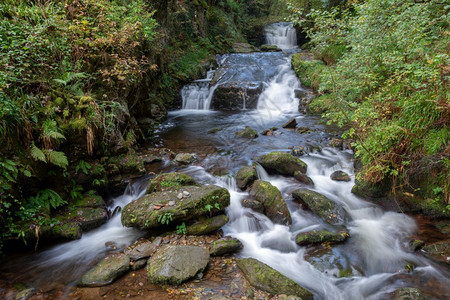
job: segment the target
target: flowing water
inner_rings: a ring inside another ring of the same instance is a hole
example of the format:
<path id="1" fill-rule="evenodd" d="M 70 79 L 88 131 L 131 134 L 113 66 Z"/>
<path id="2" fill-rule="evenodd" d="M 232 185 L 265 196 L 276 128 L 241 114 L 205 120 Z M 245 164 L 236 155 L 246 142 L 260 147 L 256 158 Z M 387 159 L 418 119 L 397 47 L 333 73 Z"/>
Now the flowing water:
<path id="1" fill-rule="evenodd" d="M 340 134 L 340 130 L 323 124 L 319 117 L 302 115 L 298 111 L 298 101 L 294 93 L 303 88 L 290 67 L 291 51 L 278 53 L 228 54 L 218 59 L 220 65 L 225 67 L 182 89 L 183 109 L 170 113 L 168 119 L 158 131 L 163 146 L 181 152 L 196 152 L 201 158 L 196 164 L 183 168 L 166 165 L 166 170 L 178 170 L 190 175 L 203 184 L 216 184 L 230 190 L 231 204 L 226 210 L 231 221 L 223 228 L 225 234 L 239 239 L 245 246 L 238 256 L 255 258 L 269 265 L 314 293 L 316 299 L 391 299 L 390 293 L 401 287 L 418 287 L 436 300 L 450 297 L 450 284 L 448 268 L 439 265 L 408 249 L 409 238 L 416 231 L 416 222 L 410 217 L 400 213 L 384 211 L 375 205 L 353 195 L 350 190 L 354 184 L 353 153 L 349 150 L 339 150 L 327 147 L 329 139 Z M 76 281 L 87 269 L 107 252 L 106 242 L 112 241 L 119 247 L 130 243 L 143 234 L 139 231 L 121 227 L 120 216 L 115 216 L 105 225 L 84 235 L 82 239 L 51 248 L 27 260 L 29 267 L 20 274 L 34 286 L 41 286 L 50 280 L 62 281 L 61 275 L 64 270 L 70 269 L 72 274 L 63 280 L 64 285 Z M 267 217 L 241 205 L 242 200 L 251 197 L 248 193 L 239 190 L 232 176 L 243 166 L 252 164 L 254 157 L 274 151 L 290 151 L 300 146 L 304 147 L 306 154 L 300 158 L 308 165 L 307 175 L 315 182 L 313 187 L 306 186 L 293 178 L 268 174 L 260 165 L 256 166 L 261 180 L 269 181 L 281 191 L 292 216 L 292 225 L 286 226 L 272 223 Z M 295 238 L 298 233 L 319 229 L 332 229 L 329 225 L 315 215 L 303 209 L 292 199 L 291 192 L 299 187 L 308 187 L 324 195 L 345 209 L 351 218 L 345 223 L 351 237 L 345 243 L 330 247 L 302 248 L 295 243 Z M 231 82 L 240 82 L 244 85 L 259 84 L 263 86 L 256 108 L 233 111 L 209 111 L 215 88 Z M 284 48 L 296 49 L 289 24 L 279 23 L 267 28 L 267 40 Z M 250 126 L 259 132 L 277 126 L 273 136 L 260 136 L 253 140 L 237 139 L 235 134 L 246 126 Z M 142 181 L 115 200 L 115 205 L 123 205 L 139 197 L 145 189 L 146 181 Z M 310 133 L 300 134 L 280 126 L 291 118 L 296 118 L 298 125 L 310 128 Z M 330 174 L 337 170 L 342 170 L 351 175 L 351 182 L 338 182 L 330 179 Z M 211 87 L 210 81 L 221 71 L 215 85 Z M 216 134 L 207 133 L 212 127 L 220 129 Z M 415 267 L 407 270 L 406 265 Z"/>

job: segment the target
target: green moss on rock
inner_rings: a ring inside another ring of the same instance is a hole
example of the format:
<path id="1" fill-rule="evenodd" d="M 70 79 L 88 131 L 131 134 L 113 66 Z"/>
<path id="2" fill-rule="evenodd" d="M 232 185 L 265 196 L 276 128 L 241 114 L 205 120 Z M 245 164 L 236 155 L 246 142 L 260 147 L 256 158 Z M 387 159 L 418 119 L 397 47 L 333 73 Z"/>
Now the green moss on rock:
<path id="1" fill-rule="evenodd" d="M 279 294 L 292 295 L 299 297 L 302 299 L 312 299 L 313 297 L 312 293 L 299 285 L 295 282 L 263 263 L 253 258 L 248 258 L 244 259 L 237 259 L 236 261 L 237 265 L 251 285 L 257 288 L 275 295 Z"/>
<path id="2" fill-rule="evenodd" d="M 314 230 L 309 232 L 299 233 L 296 238 L 296 243 L 301 246 L 312 244 L 318 244 L 328 242 L 337 243 L 344 242 L 349 236 L 348 232 L 344 231 L 338 232 L 331 232 L 326 230 L 322 230 L 318 231 Z"/>
<path id="3" fill-rule="evenodd" d="M 120 254 L 116 254 L 105 258 L 101 261 L 92 269 L 85 274 L 82 278 L 80 282 L 80 286 L 85 286 L 92 287 L 108 285 L 125 273 L 130 269 L 130 259 L 126 255 Z"/>
<path id="4" fill-rule="evenodd" d="M 178 189 L 183 186 L 198 186 L 199 184 L 191 177 L 183 173 L 175 172 L 167 173 L 159 175 L 153 179 L 150 182 L 146 192 L 148 194 L 155 192 L 159 192 L 161 191 Z"/>
<path id="5" fill-rule="evenodd" d="M 263 205 L 266 215 L 274 222 L 280 224 L 288 225 L 292 222 L 290 213 L 284 200 L 279 190 L 274 186 L 268 182 L 259 180 L 254 182 L 254 183 L 250 191 L 250 195 Z"/>
<path id="6" fill-rule="evenodd" d="M 226 254 L 233 253 L 242 249 L 243 247 L 242 243 L 237 239 L 227 237 L 220 240 L 214 241 L 210 249 L 210 255 L 215 256 L 221 256 Z"/>
<path id="7" fill-rule="evenodd" d="M 239 188 L 243 190 L 248 187 L 252 185 L 254 181 L 258 179 L 258 176 L 256 170 L 254 166 L 245 166 L 240 169 L 236 175 L 236 181 Z"/>
<path id="8" fill-rule="evenodd" d="M 269 172 L 284 175 L 294 176 L 295 172 L 300 172 L 305 174 L 307 170 L 307 165 L 303 161 L 289 153 L 283 152 L 271 152 L 271 153 L 256 158 L 256 162 L 257 162 L 262 166 Z"/>
<path id="9" fill-rule="evenodd" d="M 247 126 L 246 125 L 245 129 L 237 133 L 236 136 L 240 138 L 253 139 L 258 137 L 259 136 L 256 130 L 251 128 Z"/>
<path id="10" fill-rule="evenodd" d="M 227 223 L 228 223 L 229 219 L 226 215 L 219 215 L 214 217 L 201 220 L 187 227 L 187 233 L 190 235 L 202 235 L 217 231 L 218 230 Z"/>

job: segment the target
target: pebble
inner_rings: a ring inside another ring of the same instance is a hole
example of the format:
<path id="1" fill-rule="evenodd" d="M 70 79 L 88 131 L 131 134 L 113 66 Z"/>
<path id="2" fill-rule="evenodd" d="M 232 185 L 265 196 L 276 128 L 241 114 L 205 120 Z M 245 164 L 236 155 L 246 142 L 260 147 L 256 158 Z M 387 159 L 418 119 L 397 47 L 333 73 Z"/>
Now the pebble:
<path id="1" fill-rule="evenodd" d="M 189 197 L 191 194 L 187 191 L 183 191 L 183 195 L 186 197 Z"/>
<path id="2" fill-rule="evenodd" d="M 172 200 L 168 202 L 168 205 L 171 206 L 175 206 L 176 204 L 176 202 Z"/>
<path id="3" fill-rule="evenodd" d="M 180 201 L 183 197 L 183 193 L 179 193 L 177 196 L 177 197 Z"/>

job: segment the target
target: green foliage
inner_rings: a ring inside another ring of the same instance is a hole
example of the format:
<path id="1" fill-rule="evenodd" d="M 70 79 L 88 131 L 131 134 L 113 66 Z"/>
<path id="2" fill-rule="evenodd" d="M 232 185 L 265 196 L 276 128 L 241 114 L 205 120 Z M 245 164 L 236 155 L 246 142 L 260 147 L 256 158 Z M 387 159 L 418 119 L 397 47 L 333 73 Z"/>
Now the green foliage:
<path id="1" fill-rule="evenodd" d="M 177 233 L 178 234 L 186 235 L 187 233 L 187 229 L 184 221 L 181 225 L 177 225 L 176 227 Z"/>
<path id="2" fill-rule="evenodd" d="M 81 170 L 86 176 L 89 172 L 89 171 L 92 167 L 89 163 L 84 161 L 85 160 L 80 160 L 75 168 L 75 173 L 77 173 Z"/>
<path id="3" fill-rule="evenodd" d="M 171 213 L 165 213 L 158 216 L 158 222 L 162 224 L 163 225 L 169 225 L 169 223 L 173 220 L 172 218 L 173 214 Z"/>
<path id="4" fill-rule="evenodd" d="M 28 204 L 29 204 L 28 210 L 36 209 L 37 210 L 43 210 L 46 214 L 50 214 L 50 208 L 55 209 L 63 205 L 67 204 L 67 201 L 63 200 L 58 193 L 50 189 L 40 190 L 35 196 L 29 198 Z"/>
<path id="5" fill-rule="evenodd" d="M 417 166 L 423 161 L 439 168 L 433 170 L 438 178 L 442 178 L 443 186 L 450 186 L 448 175 L 449 169 L 448 165 L 439 162 L 442 157 L 448 156 L 450 106 L 448 84 L 448 66 L 450 59 L 447 46 L 449 42 L 448 27 L 449 7 L 442 2 L 433 0 L 427 2 L 387 0 L 380 1 L 371 0 L 362 2 L 353 2 L 330 9 L 311 9 L 307 6 L 299 7 L 291 3 L 291 17 L 298 23 L 306 27 L 313 53 L 328 66 L 319 75 L 319 80 L 315 79 L 317 90 L 322 93 L 330 93 L 331 103 L 326 116 L 332 122 L 350 127 L 345 136 L 355 138 L 356 155 L 360 157 L 364 166 L 363 173 L 368 181 L 377 182 L 388 176 L 399 184 L 408 184 L 408 178 L 418 172 Z M 299 68 L 307 69 L 304 64 L 297 64 Z M 446 187 L 445 196 L 449 192 Z"/>
<path id="6" fill-rule="evenodd" d="M 76 180 L 72 180 L 72 188 L 70 191 L 70 196 L 72 200 L 79 200 L 83 199 L 83 196 L 82 191 L 85 190 L 74 181 Z"/>

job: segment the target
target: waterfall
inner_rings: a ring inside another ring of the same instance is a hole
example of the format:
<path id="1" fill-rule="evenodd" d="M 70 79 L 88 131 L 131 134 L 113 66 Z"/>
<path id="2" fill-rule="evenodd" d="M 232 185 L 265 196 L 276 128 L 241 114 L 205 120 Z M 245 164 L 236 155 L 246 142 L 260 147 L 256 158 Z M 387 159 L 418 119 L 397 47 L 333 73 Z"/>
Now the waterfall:
<path id="1" fill-rule="evenodd" d="M 292 24 L 293 23 L 284 22 L 280 23 L 276 23 L 265 26 L 265 35 L 267 44 L 274 45 L 282 49 L 293 49 L 297 48 L 297 38 L 296 31 Z"/>
<path id="2" fill-rule="evenodd" d="M 193 83 L 184 86 L 181 91 L 182 101 L 182 109 L 199 110 L 209 110 L 212 97 L 214 93 L 216 86 L 210 87 L 211 78 L 207 78 L 194 81 Z"/>

